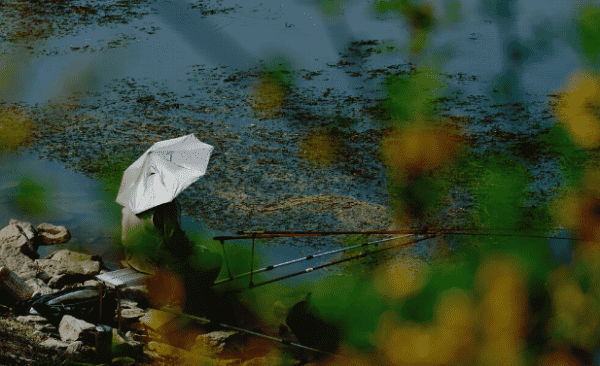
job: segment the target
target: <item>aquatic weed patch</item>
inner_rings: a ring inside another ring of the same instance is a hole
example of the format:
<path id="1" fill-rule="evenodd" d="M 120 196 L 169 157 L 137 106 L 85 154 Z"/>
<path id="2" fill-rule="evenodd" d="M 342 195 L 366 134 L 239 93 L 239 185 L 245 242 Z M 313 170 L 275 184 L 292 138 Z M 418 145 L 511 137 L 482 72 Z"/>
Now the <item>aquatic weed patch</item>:
<path id="1" fill-rule="evenodd" d="M 235 7 L 226 7 L 228 8 L 222 6 L 223 0 L 210 1 L 200 0 L 195 3 L 190 4 L 189 7 L 192 9 L 198 9 L 200 12 L 202 18 L 206 17 L 210 15 L 224 14 L 235 13 L 237 9 L 241 9 L 243 7 L 237 4 Z"/>
<path id="2" fill-rule="evenodd" d="M 120 24 L 127 24 L 134 19 L 140 19 L 147 15 L 152 13 L 147 0 L 139 0 L 133 1 L 127 0 L 109 1 L 85 0 L 81 1 L 59 0 L 42 1 L 38 0 L 27 0 L 25 1 L 5 1 L 0 3 L 0 28 L 3 29 L 0 39 L 13 43 L 26 44 L 34 41 L 38 41 L 78 34 L 84 27 L 92 25 L 107 26 L 114 26 Z"/>

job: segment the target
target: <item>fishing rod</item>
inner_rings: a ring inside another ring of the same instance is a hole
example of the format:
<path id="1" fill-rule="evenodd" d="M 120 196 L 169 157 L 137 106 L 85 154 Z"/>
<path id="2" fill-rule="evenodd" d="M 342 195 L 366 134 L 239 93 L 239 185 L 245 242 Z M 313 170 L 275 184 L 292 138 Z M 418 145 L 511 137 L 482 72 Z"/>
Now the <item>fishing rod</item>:
<path id="1" fill-rule="evenodd" d="M 396 237 L 379 240 L 373 242 L 365 243 L 344 248 L 337 249 L 325 252 L 307 255 L 307 256 L 281 263 L 264 267 L 256 270 L 227 278 L 215 282 L 212 286 L 233 281 L 237 279 L 247 277 L 251 275 L 268 271 L 303 261 L 334 254 L 372 245 L 377 245 L 380 243 L 398 239 L 409 236 L 413 236 L 413 234 L 404 234 L 406 235 L 396 236 Z"/>
<path id="2" fill-rule="evenodd" d="M 353 234 L 358 235 L 370 235 L 381 234 L 385 235 L 394 234 L 426 234 L 429 229 L 402 229 L 398 230 L 387 230 L 365 231 L 238 231 L 236 236 L 218 236 L 212 239 L 217 240 L 255 239 L 285 237 L 300 237 L 342 235 L 349 235 Z"/>
<path id="3" fill-rule="evenodd" d="M 294 347 L 320 353 L 339 358 L 346 359 L 346 357 L 336 354 L 305 346 L 297 343 L 282 339 L 256 332 L 222 323 L 215 323 L 220 327 L 237 331 L 245 333 L 263 338 L 268 339 L 275 342 Z M 180 311 L 168 308 L 169 307 L 163 307 L 159 310 L 185 317 L 205 323 L 214 323 L 212 320 L 184 313 Z"/>
<path id="4" fill-rule="evenodd" d="M 489 232 L 485 233 L 482 231 L 491 230 L 486 228 L 457 228 L 439 229 L 424 227 L 426 228 L 410 229 L 388 230 L 360 231 L 237 231 L 238 235 L 224 236 L 217 236 L 212 239 L 220 241 L 231 240 L 256 239 L 288 237 L 314 237 L 338 235 L 379 235 L 402 234 L 425 235 L 429 234 L 468 235 L 497 236 L 514 236 L 538 238 L 573 240 L 573 238 L 547 236 L 545 235 L 537 235 L 521 233 L 501 233 Z"/>
<path id="5" fill-rule="evenodd" d="M 358 255 L 352 257 L 341 259 L 336 261 L 330 262 L 314 267 L 307 268 L 301 271 L 269 280 L 258 283 L 259 284 L 250 283 L 248 289 L 252 289 L 261 286 L 280 281 L 286 279 L 294 277 L 307 273 L 313 272 L 313 271 L 342 263 L 356 259 L 362 258 L 385 251 L 416 243 L 421 241 L 430 239 L 436 237 L 436 235 L 429 235 L 422 238 L 414 239 L 414 240 L 395 245 L 369 252 L 362 253 Z M 241 288 L 243 289 L 233 290 L 233 292 L 241 292 L 246 290 L 246 288 Z"/>
<path id="6" fill-rule="evenodd" d="M 253 274 L 271 270 L 286 265 L 314 258 L 314 256 L 308 256 L 278 265 L 268 266 L 255 271 L 253 267 L 254 263 L 255 239 L 283 237 L 308 237 L 338 235 L 372 235 L 377 234 L 381 235 L 398 234 L 403 234 L 403 236 L 416 235 L 459 235 L 482 236 L 516 237 L 533 238 L 555 239 L 564 240 L 573 240 L 572 238 L 564 237 L 558 237 L 543 235 L 534 235 L 519 233 L 502 233 L 482 232 L 491 229 L 481 228 L 471 228 L 459 229 L 455 228 L 445 229 L 432 229 L 424 226 L 424 228 L 414 229 L 387 230 L 365 231 L 238 231 L 239 236 L 217 236 L 212 239 L 218 240 L 222 245 L 226 267 L 229 275 L 228 279 L 217 281 L 214 285 L 228 282 L 245 277 L 250 276 L 250 285 L 253 286 L 253 282 L 252 278 Z M 231 272 L 224 244 L 226 240 L 235 240 L 252 239 L 251 271 L 240 275 L 233 276 Z M 331 252 L 331 254 L 338 252 L 356 248 L 354 247 Z M 328 252 L 318 256 L 330 254 Z M 361 246 L 367 246 L 363 244 Z"/>

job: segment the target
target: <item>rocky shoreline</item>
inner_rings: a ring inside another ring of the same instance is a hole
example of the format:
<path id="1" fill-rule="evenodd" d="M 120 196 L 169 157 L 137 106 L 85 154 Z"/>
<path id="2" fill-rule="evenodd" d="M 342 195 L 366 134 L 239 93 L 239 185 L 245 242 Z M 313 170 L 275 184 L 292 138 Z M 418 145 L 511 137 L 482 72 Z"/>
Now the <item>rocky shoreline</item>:
<path id="1" fill-rule="evenodd" d="M 30 223 L 13 220 L 0 232 L 0 270 L 10 275 L 0 277 L 0 340 L 0 361 L 4 364 L 39 364 L 43 358 L 50 364 L 61 364 L 65 360 L 95 364 L 126 365 L 200 364 L 207 365 L 241 365 L 245 366 L 271 363 L 296 365 L 300 360 L 284 356 L 283 347 L 267 342 L 256 342 L 256 338 L 234 330 L 215 329 L 205 323 L 193 322 L 187 317 L 156 309 L 151 306 L 146 285 L 127 287 L 121 291 L 121 323 L 119 328 L 114 289 L 109 286 L 105 289 L 101 311 L 106 328 L 98 329 L 93 321 L 79 319 L 67 313 L 57 317 L 38 313 L 42 308 L 28 306 L 23 312 L 23 305 L 47 295 L 78 290 L 100 294 L 97 289 L 100 283 L 95 276 L 109 271 L 103 264 L 102 257 L 64 249 L 56 251 L 44 258 L 38 258 L 37 249 L 40 245 L 51 245 L 68 241 L 70 237 L 69 231 L 64 227 L 44 223 L 35 228 Z M 107 348 L 102 346 L 101 339 L 107 336 L 111 340 Z M 286 333 L 287 341 L 295 341 L 293 335 Z M 92 297 L 94 307 L 99 298 Z M 91 317 L 99 319 L 95 312 Z"/>

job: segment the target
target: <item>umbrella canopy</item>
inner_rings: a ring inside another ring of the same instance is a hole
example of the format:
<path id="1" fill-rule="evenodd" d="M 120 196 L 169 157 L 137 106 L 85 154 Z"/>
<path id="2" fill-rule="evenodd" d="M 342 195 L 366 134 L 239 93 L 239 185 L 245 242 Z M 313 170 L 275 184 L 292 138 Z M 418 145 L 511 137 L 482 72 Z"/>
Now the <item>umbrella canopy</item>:
<path id="1" fill-rule="evenodd" d="M 193 134 L 157 142 L 130 166 L 125 170 L 116 201 L 120 204 L 127 207 L 136 214 L 164 203 L 172 201 L 178 194 L 205 174 L 213 147 L 198 140 Z"/>

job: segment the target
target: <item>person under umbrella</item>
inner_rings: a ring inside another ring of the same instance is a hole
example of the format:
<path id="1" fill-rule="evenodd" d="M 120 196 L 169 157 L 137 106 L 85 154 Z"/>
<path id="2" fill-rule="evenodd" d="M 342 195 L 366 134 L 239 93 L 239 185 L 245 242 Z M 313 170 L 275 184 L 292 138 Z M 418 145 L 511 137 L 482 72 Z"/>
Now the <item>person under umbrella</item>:
<path id="1" fill-rule="evenodd" d="M 175 197 L 205 173 L 213 147 L 201 142 L 192 134 L 178 138 L 157 142 L 129 167 L 125 170 L 116 201 L 124 206 L 122 210 L 122 240 L 125 251 L 125 259 L 122 264 L 140 272 L 152 275 L 154 279 L 163 278 L 165 273 L 175 273 L 185 289 L 185 309 L 193 312 L 209 287 L 213 284 L 221 269 L 222 258 L 219 254 L 211 252 L 191 241 L 181 227 L 181 205 Z M 177 291 L 176 286 L 169 289 L 170 294 Z M 166 288 L 160 288 L 160 292 L 165 292 Z M 180 297 L 175 293 L 174 298 Z"/>

